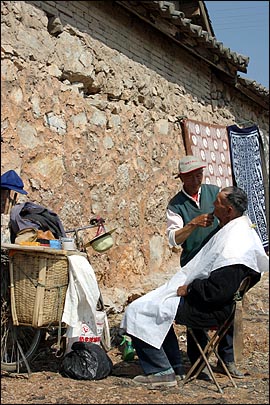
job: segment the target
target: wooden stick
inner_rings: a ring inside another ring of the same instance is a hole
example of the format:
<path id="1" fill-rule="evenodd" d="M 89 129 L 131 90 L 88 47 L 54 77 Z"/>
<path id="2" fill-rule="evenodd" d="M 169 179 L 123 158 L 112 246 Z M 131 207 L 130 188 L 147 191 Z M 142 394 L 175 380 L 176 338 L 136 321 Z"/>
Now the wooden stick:
<path id="1" fill-rule="evenodd" d="M 40 259 L 39 263 L 40 267 L 39 272 L 38 284 L 36 288 L 36 293 L 34 307 L 32 322 L 32 326 L 34 327 L 38 327 L 42 326 L 43 322 L 43 312 L 44 300 L 45 290 L 46 276 L 47 262 L 47 258 L 45 257 Z"/>
<path id="2" fill-rule="evenodd" d="M 13 322 L 14 325 L 18 326 L 19 324 L 17 316 L 15 299 L 14 290 L 14 282 L 13 263 L 13 256 L 11 256 L 9 257 L 10 261 L 9 263 L 10 279 L 10 287 L 11 305 L 11 310 Z"/>

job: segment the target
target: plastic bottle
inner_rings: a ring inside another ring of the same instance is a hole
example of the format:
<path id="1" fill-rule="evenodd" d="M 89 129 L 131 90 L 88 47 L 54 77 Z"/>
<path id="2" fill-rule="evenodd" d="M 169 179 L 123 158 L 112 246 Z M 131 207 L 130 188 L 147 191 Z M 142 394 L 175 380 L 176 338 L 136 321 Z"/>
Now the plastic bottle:
<path id="1" fill-rule="evenodd" d="M 132 341 L 130 337 L 126 335 L 123 335 L 123 339 L 121 343 L 120 343 L 122 354 L 122 358 L 123 360 L 128 362 L 134 360 L 135 354 L 135 349 L 133 348 Z"/>

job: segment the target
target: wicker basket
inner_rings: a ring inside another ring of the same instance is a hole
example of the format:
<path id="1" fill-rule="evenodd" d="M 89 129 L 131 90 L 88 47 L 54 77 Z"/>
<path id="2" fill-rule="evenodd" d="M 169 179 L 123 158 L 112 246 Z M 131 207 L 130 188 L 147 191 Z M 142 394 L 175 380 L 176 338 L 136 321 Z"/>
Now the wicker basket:
<path id="1" fill-rule="evenodd" d="M 57 324 L 61 321 L 68 284 L 68 260 L 66 255 L 40 252 L 26 252 L 12 250 L 10 257 L 11 298 L 12 317 L 14 325 L 27 325 L 35 327 L 44 327 Z"/>

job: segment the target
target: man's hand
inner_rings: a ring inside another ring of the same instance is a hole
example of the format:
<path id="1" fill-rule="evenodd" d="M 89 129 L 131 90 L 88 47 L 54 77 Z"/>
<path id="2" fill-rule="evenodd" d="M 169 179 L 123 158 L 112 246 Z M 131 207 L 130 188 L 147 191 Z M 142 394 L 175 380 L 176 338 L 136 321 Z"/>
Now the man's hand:
<path id="1" fill-rule="evenodd" d="M 212 225 L 214 220 L 214 216 L 212 212 L 207 214 L 203 214 L 198 216 L 194 218 L 183 227 L 183 228 L 176 230 L 175 235 L 175 242 L 179 245 L 183 243 L 191 234 L 196 228 L 201 227 L 208 227 Z"/>
<path id="2" fill-rule="evenodd" d="M 207 214 L 203 214 L 196 217 L 192 219 L 189 223 L 196 226 L 196 227 L 200 226 L 201 227 L 207 227 L 212 225 L 214 220 L 214 215 L 211 213 Z"/>
<path id="3" fill-rule="evenodd" d="M 188 292 L 187 293 L 188 287 L 188 285 L 184 285 L 179 287 L 178 286 L 177 292 L 177 296 L 181 296 L 183 297 L 187 296 Z"/>

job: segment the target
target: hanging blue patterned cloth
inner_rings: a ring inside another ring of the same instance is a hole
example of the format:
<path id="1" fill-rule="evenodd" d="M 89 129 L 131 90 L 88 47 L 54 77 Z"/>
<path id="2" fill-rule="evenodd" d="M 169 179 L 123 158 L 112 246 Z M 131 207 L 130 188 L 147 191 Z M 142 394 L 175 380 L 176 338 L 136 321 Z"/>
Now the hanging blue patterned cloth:
<path id="1" fill-rule="evenodd" d="M 249 203 L 248 208 L 248 214 L 259 236 L 266 251 L 269 249 L 268 228 L 266 213 L 269 212 L 269 207 L 265 207 L 268 202 L 268 190 L 265 186 L 267 183 L 267 175 L 263 149 L 263 145 L 259 129 L 256 125 L 245 128 L 239 128 L 237 125 L 227 126 L 228 135 L 230 146 L 231 162 L 234 182 L 236 186 L 242 188 L 247 194 Z"/>

